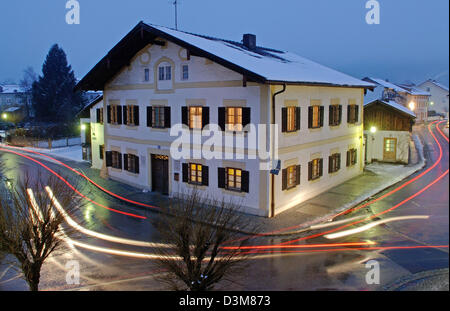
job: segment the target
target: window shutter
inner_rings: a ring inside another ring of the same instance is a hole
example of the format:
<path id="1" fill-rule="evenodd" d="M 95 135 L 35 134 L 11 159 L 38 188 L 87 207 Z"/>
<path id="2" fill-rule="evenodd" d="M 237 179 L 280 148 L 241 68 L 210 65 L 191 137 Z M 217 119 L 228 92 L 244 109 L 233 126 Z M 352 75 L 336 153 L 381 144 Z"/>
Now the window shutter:
<path id="1" fill-rule="evenodd" d="M 117 122 L 118 124 L 122 124 L 122 106 L 117 106 Z"/>
<path id="2" fill-rule="evenodd" d="M 300 107 L 296 107 L 296 129 L 297 131 L 301 129 L 301 109 Z"/>
<path id="3" fill-rule="evenodd" d="M 319 176 L 323 176 L 323 160 L 322 157 L 319 161 Z"/>
<path id="4" fill-rule="evenodd" d="M 330 126 L 334 125 L 334 121 L 333 118 L 334 114 L 334 110 L 335 106 L 331 105 L 329 107 L 329 124 Z"/>
<path id="5" fill-rule="evenodd" d="M 339 170 L 341 167 L 341 155 L 340 152 L 337 156 L 337 160 L 336 158 L 337 164 L 337 169 Z"/>
<path id="6" fill-rule="evenodd" d="M 287 189 L 287 169 L 282 169 L 282 189 L 283 191 Z"/>
<path id="7" fill-rule="evenodd" d="M 282 110 L 282 132 L 287 132 L 287 108 L 283 107 Z"/>
<path id="8" fill-rule="evenodd" d="M 210 120 L 209 119 L 209 107 L 202 107 L 202 123 L 203 127 L 201 128 L 203 128 L 207 125 L 208 125 Z"/>
<path id="9" fill-rule="evenodd" d="M 313 107 L 311 106 L 309 107 L 308 108 L 308 128 L 312 128 L 313 111 Z"/>
<path id="10" fill-rule="evenodd" d="M 106 167 L 111 167 L 112 165 L 112 153 L 111 151 L 107 151 L 105 152 L 106 160 Z"/>
<path id="11" fill-rule="evenodd" d="M 300 185 L 301 171 L 301 165 L 297 165 L 296 168 L 296 185 Z"/>
<path id="12" fill-rule="evenodd" d="M 333 172 L 332 170 L 332 166 L 333 156 L 329 156 L 328 165 L 329 163 L 328 168 L 328 173 L 332 173 Z"/>
<path id="13" fill-rule="evenodd" d="M 134 157 L 135 163 L 135 173 L 138 174 L 139 174 L 139 157 L 137 156 Z"/>
<path id="14" fill-rule="evenodd" d="M 164 127 L 166 128 L 170 128 L 171 126 L 171 111 L 170 107 L 164 107 Z"/>
<path id="15" fill-rule="evenodd" d="M 124 159 L 124 170 L 128 171 L 128 156 L 130 155 L 126 154 L 125 154 L 123 155 Z"/>
<path id="16" fill-rule="evenodd" d="M 120 153 L 118 153 L 118 157 L 119 167 L 117 168 L 122 169 L 122 154 Z"/>
<path id="17" fill-rule="evenodd" d="M 338 108 L 339 110 L 339 117 L 338 124 L 341 124 L 342 120 L 342 105 L 337 106 L 340 108 Z"/>
<path id="18" fill-rule="evenodd" d="M 152 127 L 152 108 L 153 107 L 149 106 L 147 108 L 147 127 Z"/>
<path id="19" fill-rule="evenodd" d="M 242 125 L 244 129 L 245 127 L 245 126 L 251 123 L 251 108 L 249 107 L 243 107 L 242 110 Z"/>
<path id="20" fill-rule="evenodd" d="M 99 123 L 100 123 L 100 109 L 98 109 L 100 108 L 96 109 L 96 122 Z"/>
<path id="21" fill-rule="evenodd" d="M 132 124 L 128 124 L 127 116 L 128 110 L 128 106 L 123 106 L 123 124 L 127 125 L 131 125 Z"/>
<path id="22" fill-rule="evenodd" d="M 182 166 L 182 180 L 185 184 L 186 183 L 189 181 L 188 177 L 189 171 L 189 167 L 188 163 L 183 163 Z"/>
<path id="23" fill-rule="evenodd" d="M 182 124 L 183 124 L 189 127 L 188 118 L 188 107 L 184 106 L 182 108 Z"/>
<path id="24" fill-rule="evenodd" d="M 139 106 L 135 105 L 134 107 L 133 105 L 134 115 L 134 125 L 139 126 Z"/>
<path id="25" fill-rule="evenodd" d="M 347 123 L 351 123 L 351 118 L 350 120 L 351 114 L 350 115 L 351 105 L 348 105 L 347 108 Z"/>
<path id="26" fill-rule="evenodd" d="M 320 127 L 323 127 L 324 117 L 324 106 L 320 106 Z"/>
<path id="27" fill-rule="evenodd" d="M 107 123 L 111 123 L 111 107 L 109 104 L 107 107 Z"/>
<path id="28" fill-rule="evenodd" d="M 202 166 L 202 185 L 207 186 L 209 185 L 209 167 L 207 166 Z"/>
<path id="29" fill-rule="evenodd" d="M 225 131 L 225 122 L 226 108 L 224 107 L 219 107 L 218 110 L 218 124 L 222 131 Z"/>
<path id="30" fill-rule="evenodd" d="M 312 180 L 312 161 L 310 162 L 308 162 L 308 180 Z"/>
<path id="31" fill-rule="evenodd" d="M 357 162 L 357 149 L 354 149 L 353 153 L 354 151 L 354 164 L 358 163 Z"/>
<path id="32" fill-rule="evenodd" d="M 350 166 L 350 151 L 347 151 L 347 156 L 346 165 L 347 167 Z"/>
<path id="33" fill-rule="evenodd" d="M 355 123 L 358 123 L 359 121 L 359 105 L 355 105 Z"/>
<path id="34" fill-rule="evenodd" d="M 218 188 L 225 188 L 225 168 L 220 168 L 219 166 L 218 171 Z"/>
<path id="35" fill-rule="evenodd" d="M 242 178 L 241 191 L 247 193 L 249 193 L 249 171 L 242 171 Z"/>

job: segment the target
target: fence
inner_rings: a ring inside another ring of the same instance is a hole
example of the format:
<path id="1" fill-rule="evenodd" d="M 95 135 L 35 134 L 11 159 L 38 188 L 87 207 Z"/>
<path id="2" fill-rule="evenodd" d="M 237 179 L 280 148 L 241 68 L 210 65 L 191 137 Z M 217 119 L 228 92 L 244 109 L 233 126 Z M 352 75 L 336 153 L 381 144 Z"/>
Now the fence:
<path id="1" fill-rule="evenodd" d="M 23 137 L 11 137 L 7 142 L 11 145 L 25 147 L 45 148 L 46 149 L 58 148 L 79 145 L 81 145 L 81 137 L 70 137 L 59 139 L 51 140 L 53 139 L 40 140 L 35 138 Z"/>

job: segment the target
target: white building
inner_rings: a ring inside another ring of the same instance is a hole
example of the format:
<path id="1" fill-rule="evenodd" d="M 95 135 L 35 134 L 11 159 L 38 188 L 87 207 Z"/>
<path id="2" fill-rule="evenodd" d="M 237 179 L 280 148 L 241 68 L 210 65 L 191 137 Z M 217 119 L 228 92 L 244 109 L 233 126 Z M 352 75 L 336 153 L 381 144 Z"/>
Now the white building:
<path id="1" fill-rule="evenodd" d="M 104 117 L 103 108 L 103 95 L 97 95 L 79 114 L 80 118 L 82 153 L 82 157 L 83 159 L 91 162 L 93 168 L 100 169 L 103 167 L 104 151 L 104 128 L 103 115 Z"/>
<path id="2" fill-rule="evenodd" d="M 433 110 L 439 113 L 444 114 L 448 119 L 449 107 L 449 88 L 438 82 L 434 80 L 430 79 L 425 81 L 417 86 L 418 88 L 431 94 L 430 99 L 430 103 L 429 110 Z"/>
<path id="3" fill-rule="evenodd" d="M 97 163 L 93 152 L 93 163 L 103 164 L 102 171 L 105 176 L 141 188 L 161 192 L 170 196 L 195 188 L 213 197 L 238 200 L 246 212 L 266 216 L 273 216 L 361 173 L 364 167 L 362 112 L 365 90 L 373 88 L 373 84 L 346 75 L 291 53 L 257 46 L 255 35 L 244 35 L 242 43 L 192 34 L 141 22 L 90 71 L 76 86 L 81 90 L 103 90 L 103 104 L 105 161 Z M 188 149 L 191 158 L 175 159 L 172 144 L 179 136 L 170 136 L 170 130 L 178 124 L 183 124 L 192 133 L 191 144 Z M 199 137 L 195 131 L 208 125 L 220 127 L 210 135 L 217 134 L 225 147 L 218 157 L 210 159 L 202 155 L 202 149 L 211 137 Z M 258 131 L 257 126 L 263 125 L 269 128 L 271 124 L 279 125 L 275 135 L 266 135 L 271 131 Z M 270 164 L 280 159 L 280 174 L 270 174 Z M 243 146 L 225 143 L 229 139 L 243 142 Z M 260 157 L 266 152 L 271 158 Z M 259 138 L 262 148 L 257 148 Z M 245 125 L 256 125 L 249 129 Z M 90 111 L 98 109 L 95 105 Z"/>

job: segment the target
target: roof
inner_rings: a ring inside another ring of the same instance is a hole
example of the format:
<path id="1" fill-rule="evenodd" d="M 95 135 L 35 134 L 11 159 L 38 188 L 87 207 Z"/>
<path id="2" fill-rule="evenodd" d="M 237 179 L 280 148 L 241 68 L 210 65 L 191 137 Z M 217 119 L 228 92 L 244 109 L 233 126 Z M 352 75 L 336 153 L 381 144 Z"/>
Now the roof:
<path id="1" fill-rule="evenodd" d="M 449 87 L 446 86 L 440 83 L 435 80 L 431 79 L 428 79 L 428 80 L 420 84 L 421 85 L 422 85 L 427 82 L 429 82 L 446 91 L 449 92 Z"/>
<path id="2" fill-rule="evenodd" d="M 400 84 L 399 86 L 405 89 L 409 94 L 419 96 L 430 96 L 432 95 L 428 92 L 420 89 L 414 86 L 409 86 Z"/>
<path id="3" fill-rule="evenodd" d="M 19 93 L 23 93 L 23 91 L 22 87 L 19 86 L 21 85 L 0 85 L 0 93 L 6 94 Z"/>
<path id="4" fill-rule="evenodd" d="M 6 112 L 11 112 L 9 113 L 15 112 L 21 109 L 20 107 L 9 107 L 11 108 L 7 108 L 7 109 L 3 111 Z"/>
<path id="5" fill-rule="evenodd" d="M 364 108 L 366 108 L 374 104 L 379 103 L 383 105 L 387 106 L 401 113 L 413 118 L 416 118 L 416 116 L 414 112 L 407 108 L 402 105 L 399 104 L 394 101 L 385 101 L 378 99 L 367 103 L 364 103 Z"/>
<path id="6" fill-rule="evenodd" d="M 84 107 L 81 110 L 77 115 L 83 117 L 85 114 L 87 117 L 88 113 L 83 113 L 90 109 L 95 105 L 104 99 L 102 94 L 98 96 L 90 102 Z"/>
<path id="7" fill-rule="evenodd" d="M 380 85 L 386 88 L 392 89 L 397 92 L 408 92 L 407 90 L 397 85 L 382 79 L 369 77 L 362 79 L 366 81 L 368 80 Z"/>
<path id="8" fill-rule="evenodd" d="M 150 43 L 161 45 L 160 38 L 167 40 L 187 49 L 192 56 L 205 57 L 229 69 L 242 74 L 248 81 L 271 84 L 290 84 L 351 87 L 373 89 L 373 84 L 347 75 L 292 53 L 258 46 L 254 49 L 249 49 L 241 43 L 229 40 L 215 38 L 176 30 L 161 26 L 141 22 L 120 41 L 78 84 L 76 88 L 82 90 L 103 89 L 104 84 L 110 79 L 124 66 L 128 64 L 133 56 L 140 50 Z"/>

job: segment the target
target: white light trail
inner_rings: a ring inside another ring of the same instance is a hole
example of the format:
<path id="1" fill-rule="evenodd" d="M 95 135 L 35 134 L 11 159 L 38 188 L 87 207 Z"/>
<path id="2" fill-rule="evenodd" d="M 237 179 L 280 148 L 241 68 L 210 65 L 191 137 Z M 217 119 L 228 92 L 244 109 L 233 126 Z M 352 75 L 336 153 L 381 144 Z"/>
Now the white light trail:
<path id="1" fill-rule="evenodd" d="M 324 235 L 325 238 L 330 239 L 334 239 L 342 237 L 351 235 L 365 231 L 366 231 L 376 226 L 387 223 L 395 221 L 414 219 L 428 219 L 429 217 L 430 216 L 418 215 L 414 215 L 410 216 L 407 216 L 393 217 L 380 220 L 364 225 L 360 227 L 343 231 L 335 233 Z"/>

